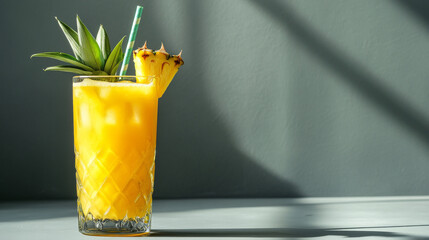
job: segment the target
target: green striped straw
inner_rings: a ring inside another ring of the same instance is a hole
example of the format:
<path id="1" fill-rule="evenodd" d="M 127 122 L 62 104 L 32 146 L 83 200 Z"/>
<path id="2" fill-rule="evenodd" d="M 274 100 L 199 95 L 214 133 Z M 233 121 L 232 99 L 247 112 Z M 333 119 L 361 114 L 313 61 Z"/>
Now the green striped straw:
<path id="1" fill-rule="evenodd" d="M 129 37 L 127 46 L 125 54 L 120 71 L 120 76 L 124 76 L 126 74 L 128 67 L 129 60 L 131 56 L 138 28 L 140 22 L 143 9 L 143 7 L 141 6 L 137 6 L 135 16 L 133 22 L 133 23 Z"/>

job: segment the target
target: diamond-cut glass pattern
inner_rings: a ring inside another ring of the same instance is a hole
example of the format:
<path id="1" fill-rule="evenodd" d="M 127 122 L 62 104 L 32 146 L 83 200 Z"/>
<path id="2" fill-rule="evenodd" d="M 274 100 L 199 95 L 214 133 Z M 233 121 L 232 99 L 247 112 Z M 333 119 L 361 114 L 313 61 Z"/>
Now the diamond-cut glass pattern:
<path id="1" fill-rule="evenodd" d="M 133 150 L 129 152 L 125 158 L 119 158 L 112 149 L 97 152 L 91 158 L 86 160 L 81 158 L 82 154 L 76 154 L 76 170 L 78 201 L 79 214 L 83 216 L 79 222 L 80 227 L 83 232 L 92 225 L 95 229 L 106 228 L 110 224 L 118 231 L 118 229 L 133 229 L 137 231 L 148 229 L 151 212 L 151 203 L 153 188 L 155 147 L 148 145 L 144 151 Z"/>
<path id="2" fill-rule="evenodd" d="M 77 165 L 77 182 L 78 200 L 81 206 L 82 211 L 85 215 L 89 213 L 97 219 L 111 219 L 116 220 L 123 219 L 126 215 L 128 218 L 143 217 L 150 211 L 151 206 L 150 201 L 153 189 L 154 159 L 155 152 L 153 146 L 149 146 L 143 151 L 134 150 L 129 152 L 125 158 L 119 158 L 112 149 L 97 152 L 94 156 L 86 161 L 80 157 L 76 159 Z M 148 163 L 148 159 L 153 160 Z M 76 154 L 77 157 L 82 155 Z"/>

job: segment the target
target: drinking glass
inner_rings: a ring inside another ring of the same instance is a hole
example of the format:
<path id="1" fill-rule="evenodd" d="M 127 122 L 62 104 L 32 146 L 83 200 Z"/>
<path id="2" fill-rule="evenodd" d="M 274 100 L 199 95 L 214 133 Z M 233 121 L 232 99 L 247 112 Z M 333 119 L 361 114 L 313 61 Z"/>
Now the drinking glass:
<path id="1" fill-rule="evenodd" d="M 136 236 L 150 233 L 152 206 L 152 196 L 154 181 L 157 117 L 157 111 L 158 101 L 154 77 L 150 76 L 78 76 L 73 78 L 73 111 L 76 178 L 77 186 L 78 226 L 81 233 L 89 235 L 121 235 Z"/>

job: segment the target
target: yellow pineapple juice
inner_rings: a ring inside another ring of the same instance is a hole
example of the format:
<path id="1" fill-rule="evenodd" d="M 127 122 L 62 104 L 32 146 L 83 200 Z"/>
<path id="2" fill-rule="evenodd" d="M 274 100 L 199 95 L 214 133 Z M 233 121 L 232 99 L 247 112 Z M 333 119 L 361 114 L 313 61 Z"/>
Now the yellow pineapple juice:
<path id="1" fill-rule="evenodd" d="M 79 81 L 73 81 L 73 105 L 77 187 L 79 220 L 79 228 L 90 234 L 99 230 L 115 232 L 126 231 L 132 229 L 136 232 L 146 232 L 150 226 L 151 209 L 154 178 L 154 164 L 156 141 L 157 113 L 158 98 L 154 81 L 146 81 L 147 83 L 95 81 L 83 78 Z M 112 226 L 107 226 L 110 220 Z"/>

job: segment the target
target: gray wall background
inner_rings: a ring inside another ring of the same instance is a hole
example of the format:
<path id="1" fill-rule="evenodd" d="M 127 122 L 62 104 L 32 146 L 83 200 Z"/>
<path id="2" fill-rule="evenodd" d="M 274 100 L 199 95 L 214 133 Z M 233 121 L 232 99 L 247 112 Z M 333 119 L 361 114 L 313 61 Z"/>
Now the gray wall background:
<path id="1" fill-rule="evenodd" d="M 149 47 L 158 49 L 162 40 L 169 52 L 176 53 L 183 49 L 184 65 L 160 102 L 156 170 L 155 196 L 159 198 L 214 197 L 269 197 L 415 195 L 429 194 L 429 30 L 429 1 L 348 1 L 332 0 L 292 1 L 222 0 L 216 1 L 176 0 L 139 1 L 87 0 L 69 1 L 61 0 L 1 1 L 0 16 L 1 44 L 0 65 L 2 76 L 0 91 L 1 116 L 0 121 L 1 140 L 0 149 L 0 200 L 75 198 L 72 120 L 71 74 L 41 72 L 45 66 L 54 65 L 55 61 L 28 58 L 33 53 L 44 51 L 71 51 L 55 20 L 54 15 L 74 27 L 75 13 L 79 14 L 92 32 L 103 22 L 113 42 L 128 33 L 136 4 L 143 4 L 144 10 L 136 45 L 141 45 L 148 39 Z"/>

